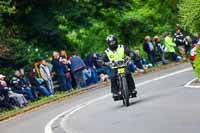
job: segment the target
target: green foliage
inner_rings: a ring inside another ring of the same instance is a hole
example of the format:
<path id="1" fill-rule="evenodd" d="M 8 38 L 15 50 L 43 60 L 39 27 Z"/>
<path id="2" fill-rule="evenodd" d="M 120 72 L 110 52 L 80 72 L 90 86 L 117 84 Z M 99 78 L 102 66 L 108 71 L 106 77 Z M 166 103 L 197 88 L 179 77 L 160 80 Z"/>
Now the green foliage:
<path id="1" fill-rule="evenodd" d="M 196 52 L 197 55 L 195 60 L 194 60 L 195 74 L 198 79 L 200 79 L 200 47 L 198 47 L 196 51 L 197 53 Z"/>
<path id="2" fill-rule="evenodd" d="M 50 55 L 52 51 L 64 49 L 69 53 L 75 51 L 79 54 L 84 57 L 91 52 L 97 52 L 101 53 L 106 48 L 105 39 L 108 34 L 114 34 L 119 38 L 119 42 L 128 45 L 132 48 L 135 47 L 142 48 L 137 44 L 143 44 L 144 36 L 148 34 L 152 36 L 167 31 L 171 31 L 173 26 L 176 24 L 177 6 L 178 0 L 170 0 L 166 1 L 152 0 L 147 1 L 139 0 L 27 0 L 1 0 L 0 5 L 0 42 L 11 48 L 10 53 L 13 57 L 15 66 L 20 66 L 22 65 L 31 66 L 34 61 L 38 58 L 46 58 L 46 55 Z"/>
<path id="3" fill-rule="evenodd" d="M 200 24 L 200 0 L 181 0 L 181 1 L 179 5 L 179 12 L 180 20 L 182 23 L 182 24 L 186 26 L 190 32 L 200 32 L 200 28 L 199 30 Z"/>

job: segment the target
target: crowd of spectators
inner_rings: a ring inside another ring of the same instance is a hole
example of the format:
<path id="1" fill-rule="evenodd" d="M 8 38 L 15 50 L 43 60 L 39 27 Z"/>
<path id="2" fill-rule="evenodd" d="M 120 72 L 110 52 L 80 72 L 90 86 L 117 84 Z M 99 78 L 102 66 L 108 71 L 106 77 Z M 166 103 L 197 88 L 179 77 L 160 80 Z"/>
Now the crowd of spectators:
<path id="1" fill-rule="evenodd" d="M 23 67 L 15 71 L 12 78 L 9 81 L 4 75 L 0 74 L 0 107 L 12 108 L 19 107 L 21 108 L 27 105 L 28 102 L 38 100 L 42 96 L 53 97 L 56 91 L 68 92 L 74 89 L 79 89 L 85 87 L 89 85 L 94 84 L 108 80 L 112 73 L 110 68 L 99 63 L 98 61 L 101 60 L 101 54 L 95 53 L 89 53 L 84 61 L 78 54 L 73 51 L 69 57 L 64 49 L 59 52 L 53 52 L 51 60 L 42 59 L 35 63 L 35 66 L 30 70 L 25 73 Z M 186 58 L 188 54 L 193 62 L 196 53 L 195 52 L 196 48 L 200 42 L 198 34 L 195 34 L 191 42 L 190 36 L 184 36 L 178 27 L 173 37 L 171 33 L 166 33 L 163 37 L 155 36 L 151 39 L 151 36 L 145 36 L 144 41 L 143 50 L 146 52 L 148 59 L 146 59 L 140 55 L 141 51 L 137 49 L 132 52 L 133 56 L 129 59 L 128 68 L 132 73 L 143 72 L 150 67 L 156 66 L 158 63 L 167 64 L 170 60 L 176 62 L 187 59 Z M 58 89 L 55 85 L 53 81 L 57 81 L 58 85 Z"/>

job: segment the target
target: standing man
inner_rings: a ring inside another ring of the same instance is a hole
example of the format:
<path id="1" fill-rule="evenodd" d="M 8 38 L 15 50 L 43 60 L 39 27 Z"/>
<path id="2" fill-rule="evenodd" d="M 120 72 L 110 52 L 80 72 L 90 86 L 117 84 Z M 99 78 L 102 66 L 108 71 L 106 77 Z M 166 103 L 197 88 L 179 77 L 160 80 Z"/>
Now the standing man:
<path id="1" fill-rule="evenodd" d="M 54 88 L 52 79 L 51 74 L 51 72 L 48 66 L 47 65 L 46 61 L 44 60 L 42 60 L 40 66 L 39 64 L 39 69 L 42 79 L 46 82 L 48 89 L 52 95 L 53 93 L 54 95 Z"/>
<path id="2" fill-rule="evenodd" d="M 183 59 L 184 61 L 185 57 L 185 53 L 184 42 L 184 38 L 185 38 L 181 31 L 182 30 L 178 27 L 177 26 L 176 31 L 174 34 L 174 41 L 178 50 L 181 55 L 181 56 Z"/>
<path id="3" fill-rule="evenodd" d="M 146 36 L 145 38 L 145 42 L 143 46 L 144 51 L 147 53 L 150 63 L 154 66 L 156 64 L 155 57 L 155 48 L 151 40 L 150 36 Z"/>
<path id="4" fill-rule="evenodd" d="M 58 52 L 53 52 L 53 61 L 52 59 L 53 70 L 55 71 L 58 82 L 59 82 L 61 92 L 62 91 L 67 91 L 67 87 L 65 74 L 64 71 L 64 67 L 62 63 L 62 62 L 59 61 L 59 58 L 60 56 Z"/>

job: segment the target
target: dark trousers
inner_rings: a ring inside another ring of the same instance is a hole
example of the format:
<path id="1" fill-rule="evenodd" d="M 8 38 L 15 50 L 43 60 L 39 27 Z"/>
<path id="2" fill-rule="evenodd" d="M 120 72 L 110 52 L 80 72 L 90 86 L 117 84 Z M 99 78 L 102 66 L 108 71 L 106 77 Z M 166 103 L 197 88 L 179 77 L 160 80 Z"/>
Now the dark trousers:
<path id="1" fill-rule="evenodd" d="M 155 53 L 153 52 L 149 52 L 148 55 L 149 60 L 152 65 L 155 65 L 156 64 L 155 57 Z"/>
<path id="2" fill-rule="evenodd" d="M 66 91 L 71 89 L 72 88 L 71 83 L 71 81 L 70 81 L 66 78 L 64 74 L 62 75 L 57 75 L 57 77 L 60 87 L 61 92 L 62 91 Z"/>
<path id="3" fill-rule="evenodd" d="M 114 70 L 112 71 L 111 82 L 111 92 L 114 93 L 118 93 L 119 91 L 118 85 L 117 82 L 117 74 L 116 70 Z M 132 91 L 136 89 L 135 84 L 135 83 L 132 76 L 130 72 L 127 72 L 125 76 L 126 76 L 126 78 L 129 90 Z"/>

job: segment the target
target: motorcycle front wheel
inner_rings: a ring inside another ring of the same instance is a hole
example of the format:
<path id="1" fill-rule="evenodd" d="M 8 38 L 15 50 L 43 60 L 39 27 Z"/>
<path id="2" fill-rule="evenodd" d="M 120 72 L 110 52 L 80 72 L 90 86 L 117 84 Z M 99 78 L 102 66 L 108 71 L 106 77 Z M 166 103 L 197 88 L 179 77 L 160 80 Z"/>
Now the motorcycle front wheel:
<path id="1" fill-rule="evenodd" d="M 126 77 L 122 77 L 122 90 L 123 100 L 123 104 L 128 107 L 130 105 L 129 100 L 129 96 L 130 98 L 129 93 L 127 82 Z"/>

